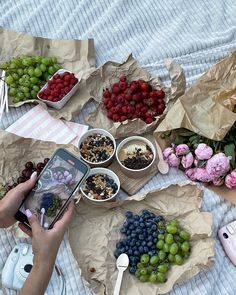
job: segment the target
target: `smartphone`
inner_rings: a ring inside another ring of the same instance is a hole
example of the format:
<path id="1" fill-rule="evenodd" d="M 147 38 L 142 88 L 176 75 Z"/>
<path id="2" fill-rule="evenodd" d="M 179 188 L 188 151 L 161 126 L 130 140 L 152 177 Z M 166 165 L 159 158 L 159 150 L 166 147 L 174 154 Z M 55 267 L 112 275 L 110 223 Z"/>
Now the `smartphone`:
<path id="1" fill-rule="evenodd" d="M 79 189 L 82 183 L 86 178 L 90 169 L 88 165 L 66 150 L 60 147 L 53 155 L 38 177 L 37 182 L 35 186 L 23 202 L 15 216 L 17 220 L 30 228 L 28 219 L 25 213 L 26 209 L 30 209 L 30 211 L 38 217 L 39 221 L 43 228 L 48 229 L 52 228 L 55 223 L 61 216 L 71 200 Z"/>

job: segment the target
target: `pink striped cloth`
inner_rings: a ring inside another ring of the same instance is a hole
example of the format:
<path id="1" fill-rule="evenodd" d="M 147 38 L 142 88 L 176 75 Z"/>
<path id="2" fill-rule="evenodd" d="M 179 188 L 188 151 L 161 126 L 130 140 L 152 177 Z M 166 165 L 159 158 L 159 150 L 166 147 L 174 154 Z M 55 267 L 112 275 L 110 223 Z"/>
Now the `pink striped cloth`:
<path id="1" fill-rule="evenodd" d="M 66 144 L 71 143 L 77 145 L 80 137 L 88 130 L 88 126 L 72 122 L 68 122 L 53 118 L 41 105 L 37 105 L 6 129 L 6 131 L 10 132 L 22 137 L 55 142 L 59 144 Z"/>

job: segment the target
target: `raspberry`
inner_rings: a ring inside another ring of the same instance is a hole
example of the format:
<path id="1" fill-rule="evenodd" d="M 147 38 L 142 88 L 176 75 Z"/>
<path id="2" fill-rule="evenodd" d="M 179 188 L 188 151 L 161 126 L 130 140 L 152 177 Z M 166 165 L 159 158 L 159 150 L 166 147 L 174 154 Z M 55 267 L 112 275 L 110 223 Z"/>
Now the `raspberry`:
<path id="1" fill-rule="evenodd" d="M 103 101 L 105 106 L 107 106 L 108 102 L 113 100 L 109 99 L 111 98 L 105 98 L 104 101 Z"/>
<path id="2" fill-rule="evenodd" d="M 141 109 L 144 105 L 142 103 L 138 103 L 135 105 L 135 109 L 139 111 L 141 110 Z"/>
<path id="3" fill-rule="evenodd" d="M 165 105 L 163 104 L 159 104 L 156 109 L 158 114 L 162 114 L 163 113 L 165 109 Z"/>
<path id="4" fill-rule="evenodd" d="M 127 120 L 127 116 L 122 115 L 120 119 L 121 122 Z"/>
<path id="5" fill-rule="evenodd" d="M 115 112 L 116 114 L 116 107 L 114 106 L 110 108 L 112 109 L 108 110 L 114 114 Z"/>
<path id="6" fill-rule="evenodd" d="M 151 118 L 153 117 L 149 117 L 145 119 L 145 123 L 148 124 L 152 123 L 155 119 Z"/>
<path id="7" fill-rule="evenodd" d="M 136 83 L 134 82 L 132 82 L 130 86 L 130 88 L 133 94 L 134 93 L 138 91 L 138 87 Z"/>
<path id="8" fill-rule="evenodd" d="M 128 107 L 127 106 L 123 106 L 122 109 L 122 113 L 126 113 L 124 114 L 128 113 Z"/>
<path id="9" fill-rule="evenodd" d="M 163 104 L 164 103 L 163 99 L 159 98 L 156 100 L 157 104 Z"/>
<path id="10" fill-rule="evenodd" d="M 141 93 L 136 92 L 138 93 L 132 95 L 134 96 L 132 97 L 134 101 L 138 102 L 142 100 L 142 98 Z"/>
<path id="11" fill-rule="evenodd" d="M 113 114 L 112 118 L 114 122 L 115 121 L 116 122 L 120 120 L 120 116 L 117 114 Z"/>
<path id="12" fill-rule="evenodd" d="M 126 78 L 127 79 L 125 75 L 121 75 L 120 78 L 121 83 L 122 82 L 126 82 Z"/>
<path id="13" fill-rule="evenodd" d="M 103 97 L 106 98 L 110 98 L 111 96 L 111 92 L 107 89 L 103 91 Z"/>
<path id="14" fill-rule="evenodd" d="M 152 106 L 156 104 L 156 99 L 154 97 L 150 97 L 148 100 L 148 105 Z"/>
<path id="15" fill-rule="evenodd" d="M 120 88 L 118 83 L 114 83 L 116 84 L 113 84 L 112 88 L 112 92 L 115 94 L 119 94 L 120 92 Z"/>
<path id="16" fill-rule="evenodd" d="M 143 92 L 149 92 L 151 89 L 151 85 L 146 82 L 144 82 L 140 84 L 141 88 Z"/>
<path id="17" fill-rule="evenodd" d="M 155 91 L 157 97 L 160 98 L 164 98 L 165 96 L 165 92 L 161 89 L 159 89 Z"/>
<path id="18" fill-rule="evenodd" d="M 125 90 L 128 86 L 129 85 L 125 82 L 121 82 L 119 83 L 119 87 L 121 90 Z"/>
<path id="19" fill-rule="evenodd" d="M 113 106 L 113 104 L 111 100 L 107 103 L 107 109 L 111 109 Z"/>
<path id="20" fill-rule="evenodd" d="M 117 95 L 116 94 L 112 94 L 110 100 L 111 98 L 111 100 L 114 104 L 117 100 Z"/>
<path id="21" fill-rule="evenodd" d="M 142 92 L 142 97 L 143 99 L 147 99 L 149 97 L 149 93 L 147 92 Z"/>
<path id="22" fill-rule="evenodd" d="M 121 94 L 117 97 L 117 102 L 119 103 L 123 103 L 125 99 L 124 100 L 124 96 L 125 95 Z"/>
<path id="23" fill-rule="evenodd" d="M 125 99 L 129 101 L 132 100 L 132 95 L 130 93 L 126 93 L 125 95 Z"/>
<path id="24" fill-rule="evenodd" d="M 113 113 L 110 111 L 108 111 L 107 116 L 109 119 L 113 120 Z"/>
<path id="25" fill-rule="evenodd" d="M 115 107 L 116 111 L 114 112 L 118 113 L 121 113 L 122 111 L 122 104 L 119 104 Z"/>
<path id="26" fill-rule="evenodd" d="M 140 110 L 142 113 L 146 113 L 148 109 L 148 107 L 147 106 L 143 106 Z"/>
<path id="27" fill-rule="evenodd" d="M 133 115 L 134 114 L 129 113 L 128 115 L 127 113 L 127 119 L 132 119 Z"/>
<path id="28" fill-rule="evenodd" d="M 130 114 L 134 113 L 135 109 L 133 106 L 129 105 L 127 107 L 127 113 Z"/>

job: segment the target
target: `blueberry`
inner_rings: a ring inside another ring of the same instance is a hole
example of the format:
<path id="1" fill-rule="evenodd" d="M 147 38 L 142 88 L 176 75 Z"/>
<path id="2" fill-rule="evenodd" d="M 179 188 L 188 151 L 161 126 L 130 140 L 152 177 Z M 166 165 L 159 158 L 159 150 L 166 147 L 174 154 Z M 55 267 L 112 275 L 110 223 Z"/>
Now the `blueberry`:
<path id="1" fill-rule="evenodd" d="M 153 241 L 153 238 L 150 234 L 147 238 L 147 241 Z"/>
<path id="2" fill-rule="evenodd" d="M 116 248 L 119 249 L 123 247 L 123 241 L 121 241 L 116 244 Z"/>
<path id="3" fill-rule="evenodd" d="M 154 231 L 152 235 L 155 239 L 158 235 L 158 234 L 155 230 L 155 233 Z"/>
<path id="4" fill-rule="evenodd" d="M 134 221 L 133 225 L 136 227 L 138 227 L 139 226 L 139 222 L 138 221 Z"/>
<path id="5" fill-rule="evenodd" d="M 149 229 L 148 227 L 147 232 L 149 235 L 153 233 L 152 229 L 150 227 Z"/>
<path id="6" fill-rule="evenodd" d="M 135 250 L 133 253 L 133 255 L 137 256 L 141 254 L 140 253 L 138 250 Z"/>
<path id="7" fill-rule="evenodd" d="M 144 241 L 146 240 L 142 241 L 141 245 L 144 246 L 146 246 L 146 241 Z"/>
<path id="8" fill-rule="evenodd" d="M 130 242 L 130 246 L 132 247 L 136 245 L 136 243 L 135 239 L 132 239 Z"/>
<path id="9" fill-rule="evenodd" d="M 140 254 L 144 253 L 144 249 L 143 246 L 140 246 L 139 249 Z"/>
<path id="10" fill-rule="evenodd" d="M 159 239 L 155 238 L 153 240 L 154 244 L 156 244 L 158 240 Z"/>
<path id="11" fill-rule="evenodd" d="M 134 219 L 135 221 L 139 221 L 140 218 L 139 215 L 134 215 Z"/>
<path id="12" fill-rule="evenodd" d="M 150 212 L 149 214 L 150 218 L 156 218 L 156 215 L 154 213 Z"/>
<path id="13" fill-rule="evenodd" d="M 146 222 L 146 227 L 149 227 L 147 228 L 152 227 L 152 223 L 150 222 Z"/>
<path id="14" fill-rule="evenodd" d="M 144 221 L 143 217 L 140 217 L 139 220 L 140 223 Z"/>
<path id="15" fill-rule="evenodd" d="M 120 232 L 124 234 L 126 233 L 126 228 L 125 227 L 121 227 Z"/>
<path id="16" fill-rule="evenodd" d="M 142 222 L 138 225 L 142 228 L 146 227 L 144 226 L 146 225 Z"/>
<path id="17" fill-rule="evenodd" d="M 130 256 L 133 255 L 133 250 L 130 248 L 127 253 L 129 257 Z"/>
<path id="18" fill-rule="evenodd" d="M 126 233 L 127 236 L 130 236 L 131 232 L 131 230 L 127 230 Z"/>
<path id="19" fill-rule="evenodd" d="M 118 257 L 120 254 L 119 250 L 116 250 L 114 253 L 115 258 L 119 258 Z"/>
<path id="20" fill-rule="evenodd" d="M 152 256 L 152 251 L 148 251 L 147 255 L 148 253 L 148 255 Z"/>
<path id="21" fill-rule="evenodd" d="M 165 230 L 163 229 L 159 229 L 159 234 L 164 234 L 165 232 Z"/>
<path id="22" fill-rule="evenodd" d="M 130 211 L 126 211 L 125 214 L 126 218 L 130 218 L 133 217 L 133 213 Z"/>
<path id="23" fill-rule="evenodd" d="M 153 256 L 157 254 L 156 251 L 157 250 L 152 250 L 150 251 L 149 251 L 151 256 Z"/>
<path id="24" fill-rule="evenodd" d="M 129 249 L 129 246 L 127 244 L 125 247 L 125 248 L 126 253 Z"/>
<path id="25" fill-rule="evenodd" d="M 156 247 L 154 243 L 150 248 L 152 249 L 150 250 L 156 250 Z"/>
<path id="26" fill-rule="evenodd" d="M 149 241 L 147 244 L 147 247 L 152 247 L 153 246 L 153 242 Z"/>
<path id="27" fill-rule="evenodd" d="M 142 249 L 144 249 L 144 253 L 147 253 L 149 250 L 147 246 L 143 246 L 145 247 Z"/>
<path id="28" fill-rule="evenodd" d="M 149 214 L 150 212 L 148 210 L 144 209 L 142 211 L 142 215 Z"/>
<path id="29" fill-rule="evenodd" d="M 130 222 L 126 221 L 123 223 L 123 227 L 126 228 L 128 227 L 129 223 Z"/>
<path id="30" fill-rule="evenodd" d="M 141 246 L 141 241 L 137 240 L 136 245 L 137 247 Z"/>
<path id="31" fill-rule="evenodd" d="M 139 234 L 138 238 L 141 240 L 144 240 L 144 235 L 143 234 Z"/>
<path id="32" fill-rule="evenodd" d="M 137 270 L 136 266 L 131 266 L 130 268 L 129 266 L 129 271 L 131 274 L 135 274 L 136 270 Z"/>
<path id="33" fill-rule="evenodd" d="M 136 264 L 139 262 L 140 258 L 139 259 L 140 252 L 138 255 L 134 256 L 134 260 Z"/>
<path id="34" fill-rule="evenodd" d="M 158 227 L 154 224 L 152 224 L 151 228 L 154 232 L 157 228 Z"/>
<path id="35" fill-rule="evenodd" d="M 142 228 L 141 227 L 137 227 L 135 230 L 137 234 L 143 233 L 142 232 Z"/>
<path id="36" fill-rule="evenodd" d="M 135 238 L 136 237 L 136 233 L 134 232 L 132 232 L 130 236 L 132 237 L 130 238 Z"/>
<path id="37" fill-rule="evenodd" d="M 119 252 L 120 250 L 122 254 L 123 253 L 125 252 L 125 247 L 121 247 L 123 248 L 119 248 Z"/>

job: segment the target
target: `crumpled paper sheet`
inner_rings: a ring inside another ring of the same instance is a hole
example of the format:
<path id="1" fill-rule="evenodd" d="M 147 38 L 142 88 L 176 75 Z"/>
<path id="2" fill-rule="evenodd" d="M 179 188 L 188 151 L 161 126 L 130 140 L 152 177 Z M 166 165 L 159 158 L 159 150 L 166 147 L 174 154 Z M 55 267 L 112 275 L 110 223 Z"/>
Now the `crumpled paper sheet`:
<path id="1" fill-rule="evenodd" d="M 140 67 L 135 59 L 131 55 L 121 64 L 110 61 L 106 62 L 103 66 L 93 72 L 85 81 L 87 91 L 89 96 L 99 103 L 96 111 L 88 115 L 87 119 L 87 123 L 93 127 L 97 127 L 98 126 L 107 130 L 113 134 L 117 138 L 123 138 L 121 137 L 137 134 L 141 134 L 153 130 L 164 117 L 175 101 L 179 97 L 184 93 L 186 84 L 184 72 L 182 68 L 172 59 L 167 59 L 165 63 L 171 79 L 171 87 L 166 87 L 161 81 L 159 77 L 154 77 Z M 154 88 L 161 87 L 166 93 L 165 101 L 167 106 L 162 116 L 158 116 L 156 121 L 148 125 L 143 121 L 141 119 L 127 120 L 123 122 L 114 122 L 108 118 L 106 114 L 107 112 L 102 102 L 103 98 L 103 89 L 108 88 L 110 89 L 112 84 L 118 82 L 119 78 L 124 73 L 127 77 L 128 81 L 132 81 L 140 79 L 150 82 Z"/>
<path id="2" fill-rule="evenodd" d="M 59 118 L 63 118 L 67 120 L 71 120 L 72 116 L 80 111 L 89 98 L 83 95 L 85 86 L 83 81 L 87 77 L 89 73 L 95 69 L 95 54 L 94 39 L 82 40 L 50 39 L 38 37 L 34 37 L 27 34 L 18 32 L 0 27 L 0 64 L 11 59 L 12 57 L 16 57 L 22 55 L 34 55 L 53 56 L 57 57 L 63 68 L 73 72 L 79 79 L 82 78 L 79 89 L 76 93 L 60 111 L 46 106 L 53 117 Z M 45 106 L 47 105 L 38 100 L 29 100 L 13 104 L 11 97 L 8 105 L 15 107 L 18 107 L 26 103 L 39 103 Z"/>
<path id="3" fill-rule="evenodd" d="M 167 114 L 165 118 L 155 130 L 154 135 L 157 135 L 163 132 L 180 128 L 185 128 L 213 140 L 222 140 L 236 120 L 236 113 L 232 112 L 233 108 L 236 103 L 236 51 L 229 56 L 220 61 L 211 68 L 187 90 L 183 96 L 179 98 Z"/>
<path id="4" fill-rule="evenodd" d="M 124 213 L 128 210 L 138 213 L 143 209 L 148 209 L 155 213 L 164 215 L 167 219 L 179 218 L 182 226 L 191 233 L 191 239 L 192 251 L 188 260 L 181 266 L 173 266 L 168 274 L 168 281 L 163 284 L 140 283 L 134 276 L 129 274 L 128 269 L 124 274 L 120 295 L 132 295 L 163 294 L 169 292 L 175 283 L 184 281 L 192 277 L 202 270 L 206 270 L 212 265 L 214 256 L 214 242 L 211 237 L 212 215 L 207 212 L 200 212 L 202 190 L 191 182 L 187 181 L 181 185 L 173 185 L 144 194 L 137 194 L 124 201 L 106 203 L 100 206 L 92 205 L 82 200 L 78 203 L 76 210 L 77 214 L 74 217 L 69 232 L 69 238 L 73 253 L 82 271 L 82 275 L 89 283 L 89 287 L 98 295 L 112 295 L 114 290 L 115 282 L 117 277 L 116 262 L 113 254 L 116 242 L 122 238 L 119 229 L 125 219 Z M 95 272 L 90 271 L 91 268 L 95 268 Z"/>

